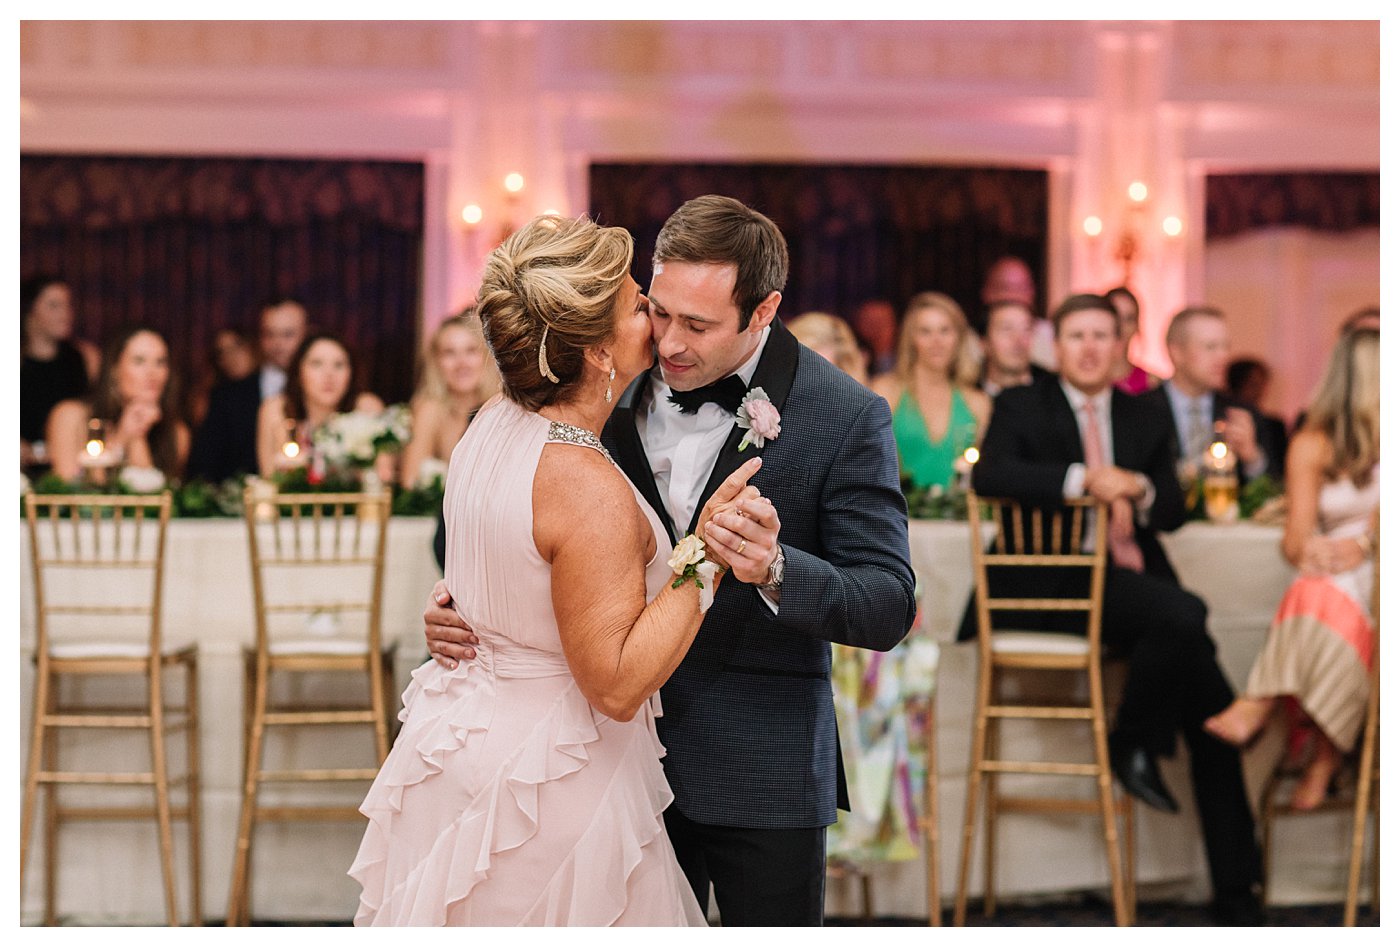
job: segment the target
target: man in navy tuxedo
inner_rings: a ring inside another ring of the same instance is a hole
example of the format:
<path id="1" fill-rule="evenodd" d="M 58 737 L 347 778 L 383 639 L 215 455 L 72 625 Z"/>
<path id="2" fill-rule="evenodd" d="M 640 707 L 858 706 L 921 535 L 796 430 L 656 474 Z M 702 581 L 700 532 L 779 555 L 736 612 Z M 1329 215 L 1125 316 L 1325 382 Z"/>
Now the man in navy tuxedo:
<path id="1" fill-rule="evenodd" d="M 701 500 L 757 449 L 765 464 L 750 482 L 763 496 L 715 519 L 702 538 L 723 548 L 737 581 L 722 585 L 686 658 L 661 690 L 664 715 L 657 721 L 675 801 L 666 813 L 667 834 L 703 908 L 712 883 L 724 925 L 815 925 L 823 919 L 824 833 L 845 797 L 830 678 L 830 642 L 887 651 L 904 638 L 916 613 L 907 526 L 888 405 L 803 345 L 775 319 L 788 269 L 785 239 L 769 219 L 733 199 L 711 195 L 690 200 L 673 214 L 658 235 L 650 293 L 657 364 L 626 390 L 602 435 L 606 446 L 676 539 L 697 530 Z M 440 660 L 470 659 L 473 638 L 446 604 L 446 588 L 439 584 L 424 616 L 430 650 Z M 740 452 L 746 431 L 735 422 L 742 401 L 759 392 L 781 415 L 779 435 Z"/>
<path id="2" fill-rule="evenodd" d="M 261 309 L 259 320 L 259 345 L 262 361 L 260 369 L 242 379 L 222 382 L 211 390 L 208 410 L 205 420 L 195 435 L 188 465 L 188 477 L 220 482 L 241 473 L 258 473 L 256 446 L 257 415 L 263 399 L 282 392 L 290 363 L 307 331 L 307 314 L 301 303 L 285 298 L 270 302 Z"/>
<path id="3" fill-rule="evenodd" d="M 1102 637 L 1108 650 L 1126 655 L 1129 670 L 1109 741 L 1112 770 L 1128 791 L 1155 808 L 1175 812 L 1179 807 L 1161 779 L 1155 759 L 1173 753 L 1178 733 L 1184 738 L 1190 755 L 1192 782 L 1215 896 L 1214 915 L 1221 924 L 1260 924 L 1264 918 L 1254 889 L 1259 880 L 1260 860 L 1238 751 L 1206 734 L 1203 721 L 1231 703 L 1234 693 L 1215 658 L 1215 645 L 1206 628 L 1206 607 L 1198 597 L 1181 588 L 1156 534 L 1178 528 L 1185 520 L 1184 500 L 1174 469 L 1170 421 L 1155 404 L 1119 391 L 1110 383 L 1120 322 L 1112 304 L 1102 296 L 1083 294 L 1069 297 L 1054 313 L 1055 341 L 1061 373 L 999 394 L 973 474 L 974 489 L 982 495 L 1013 498 L 1029 504 L 1054 507 L 1066 498 L 1090 496 L 1110 506 L 1110 563 L 1103 588 Z M 1029 597 L 1083 596 L 1083 588 L 1056 587 L 1057 580 L 1015 577 L 1015 595 Z M 1083 631 L 1059 626 L 1064 613 L 1046 613 L 1043 630 Z M 976 635 L 970 608 L 959 638 Z M 1008 594 L 993 583 L 992 596 Z"/>

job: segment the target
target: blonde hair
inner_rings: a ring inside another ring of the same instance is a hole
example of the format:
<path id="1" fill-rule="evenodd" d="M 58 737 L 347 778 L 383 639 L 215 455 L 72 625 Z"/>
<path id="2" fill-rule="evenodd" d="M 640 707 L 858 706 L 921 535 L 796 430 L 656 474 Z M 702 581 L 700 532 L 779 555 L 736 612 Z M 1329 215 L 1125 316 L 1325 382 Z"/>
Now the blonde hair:
<path id="1" fill-rule="evenodd" d="M 1309 405 L 1303 429 L 1321 432 L 1331 444 L 1331 457 L 1324 473 L 1329 480 L 1347 476 L 1358 485 L 1364 483 L 1379 460 L 1380 446 L 1380 354 L 1378 329 L 1358 328 L 1344 333 L 1332 352 L 1324 377 Z"/>
<path id="2" fill-rule="evenodd" d="M 612 309 L 628 278 L 633 249 L 632 238 L 623 228 L 601 226 L 588 219 L 541 215 L 511 235 L 488 256 L 478 297 L 478 311 L 501 377 L 504 395 L 529 410 L 573 398 L 583 374 L 585 348 L 609 341 L 615 330 Z"/>
<path id="3" fill-rule="evenodd" d="M 446 403 L 451 397 L 437 361 L 438 349 L 442 338 L 449 329 L 459 328 L 467 331 L 482 348 L 485 357 L 482 372 L 472 396 L 475 404 L 480 405 L 501 389 L 500 379 L 475 306 L 471 306 L 439 323 L 422 355 L 420 379 L 415 398 L 424 398 Z"/>
<path id="4" fill-rule="evenodd" d="M 835 365 L 847 374 L 863 384 L 867 382 L 865 363 L 854 333 L 846 321 L 829 313 L 813 311 L 802 314 L 785 325 L 800 342 L 811 348 L 829 348 L 835 352 Z"/>
<path id="5" fill-rule="evenodd" d="M 951 321 L 957 334 L 956 352 L 950 367 L 949 379 L 953 384 L 968 387 L 975 386 L 980 372 L 980 349 L 962 309 L 955 300 L 943 293 L 927 291 L 915 295 L 906 307 L 897 344 L 895 374 L 902 387 L 908 387 L 912 382 L 917 355 L 913 342 L 918 314 L 925 310 L 932 309 L 944 313 Z"/>

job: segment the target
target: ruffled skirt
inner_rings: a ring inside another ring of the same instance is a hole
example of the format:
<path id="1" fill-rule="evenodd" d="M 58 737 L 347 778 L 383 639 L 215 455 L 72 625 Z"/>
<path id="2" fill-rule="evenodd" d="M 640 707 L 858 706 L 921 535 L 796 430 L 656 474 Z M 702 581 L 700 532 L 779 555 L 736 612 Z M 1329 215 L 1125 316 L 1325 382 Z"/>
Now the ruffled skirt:
<path id="1" fill-rule="evenodd" d="M 705 919 L 676 860 L 660 816 L 673 798 L 659 759 L 665 752 L 655 732 L 656 699 L 625 724 L 593 711 L 567 672 L 515 678 L 493 668 L 489 658 L 446 670 L 431 660 L 416 670 L 404 696 L 403 729 L 360 809 L 370 823 L 349 874 L 363 887 L 355 925 L 418 926 L 510 926 L 705 925 Z"/>

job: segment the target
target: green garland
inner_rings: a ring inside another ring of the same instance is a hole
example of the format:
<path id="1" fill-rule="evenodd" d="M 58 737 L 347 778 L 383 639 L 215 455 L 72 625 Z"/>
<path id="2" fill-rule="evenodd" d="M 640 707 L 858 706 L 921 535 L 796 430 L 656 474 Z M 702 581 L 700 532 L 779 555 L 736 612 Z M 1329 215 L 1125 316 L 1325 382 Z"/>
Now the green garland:
<path id="1" fill-rule="evenodd" d="M 234 477 L 217 484 L 198 479 L 176 483 L 170 486 L 172 497 L 172 518 L 238 518 L 243 514 L 243 493 L 247 477 Z M 393 487 L 391 514 L 399 516 L 436 516 L 441 511 L 444 488 L 443 478 L 438 477 L 428 484 L 412 488 Z M 303 467 L 275 475 L 272 479 L 280 491 L 293 493 L 354 492 L 362 488 L 353 478 L 330 476 L 316 484 L 311 484 Z M 118 481 L 110 486 L 99 487 L 67 481 L 52 473 L 47 473 L 32 484 L 31 489 L 35 494 L 68 495 L 96 493 L 114 495 L 136 495 Z M 23 517 L 23 500 L 21 496 L 20 512 Z"/>

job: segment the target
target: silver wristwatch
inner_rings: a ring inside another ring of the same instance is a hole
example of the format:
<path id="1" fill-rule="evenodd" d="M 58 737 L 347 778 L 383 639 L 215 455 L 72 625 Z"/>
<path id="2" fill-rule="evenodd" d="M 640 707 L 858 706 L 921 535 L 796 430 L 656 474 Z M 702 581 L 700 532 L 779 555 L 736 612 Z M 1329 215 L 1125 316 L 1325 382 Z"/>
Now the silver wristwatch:
<path id="1" fill-rule="evenodd" d="M 785 563 L 785 557 L 782 546 L 780 544 L 777 548 L 776 556 L 769 569 L 767 580 L 757 587 L 761 590 L 772 592 L 778 592 L 781 588 L 784 579 Z"/>

